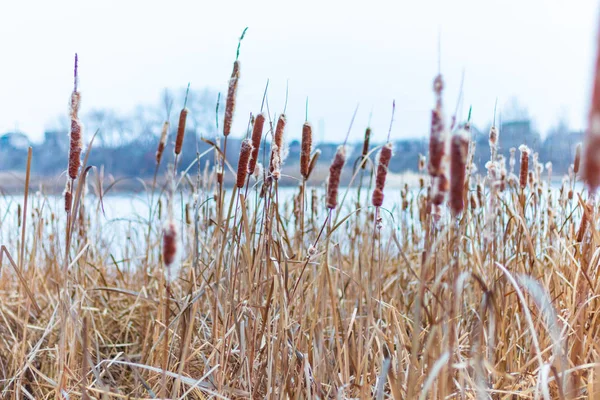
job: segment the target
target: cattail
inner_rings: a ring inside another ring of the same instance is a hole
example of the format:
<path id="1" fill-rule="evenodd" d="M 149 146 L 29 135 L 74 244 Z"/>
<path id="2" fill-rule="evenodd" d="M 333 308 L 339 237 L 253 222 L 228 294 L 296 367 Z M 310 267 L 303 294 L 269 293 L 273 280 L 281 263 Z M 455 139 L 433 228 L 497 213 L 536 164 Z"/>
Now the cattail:
<path id="1" fill-rule="evenodd" d="M 74 78 L 74 88 L 71 95 L 70 108 L 71 125 L 70 128 L 70 144 L 69 149 L 68 172 L 70 179 L 76 179 L 78 174 L 81 163 L 81 154 L 83 146 L 82 143 L 82 127 L 78 117 L 81 96 L 77 89 L 78 77 L 78 57 L 75 53 Z"/>
<path id="2" fill-rule="evenodd" d="M 271 157 L 270 161 L 268 183 L 273 179 L 278 180 L 281 174 L 281 166 L 283 161 L 284 155 L 283 147 L 284 145 L 284 133 L 286 122 L 285 114 L 281 114 L 278 120 L 273 141 L 271 148 Z"/>
<path id="3" fill-rule="evenodd" d="M 380 207 L 383 202 L 383 192 L 387 175 L 390 160 L 392 156 L 393 151 L 393 147 L 391 142 L 383 146 L 380 151 L 378 157 L 378 163 L 375 182 L 375 190 L 372 197 L 372 204 L 376 207 Z"/>
<path id="4" fill-rule="evenodd" d="M 521 189 L 524 189 L 527 185 L 528 174 L 529 162 L 529 157 L 530 149 L 525 145 L 521 145 L 519 148 L 521 154 L 520 163 L 520 178 L 519 180 Z"/>
<path id="5" fill-rule="evenodd" d="M 317 149 L 313 154 L 311 158 L 308 170 L 308 174 L 307 179 L 309 178 L 312 173 L 318 161 L 321 151 L 320 149 Z"/>
<path id="6" fill-rule="evenodd" d="M 372 197 L 372 204 L 376 207 L 380 207 L 383 203 L 384 196 L 383 191 L 379 188 L 376 187 L 374 190 Z"/>
<path id="7" fill-rule="evenodd" d="M 162 158 L 163 153 L 166 146 L 169 123 L 168 121 L 165 121 L 162 128 L 161 135 L 158 146 L 156 154 L 156 163 L 159 164 Z"/>
<path id="8" fill-rule="evenodd" d="M 245 184 L 246 178 L 248 171 L 249 161 L 251 157 L 251 153 L 253 149 L 252 142 L 249 138 L 242 141 L 239 158 L 238 165 L 236 185 L 238 188 L 242 188 Z"/>
<path id="9" fill-rule="evenodd" d="M 305 180 L 308 179 L 310 163 L 310 159 L 312 150 L 312 129 L 311 125 L 307 122 L 305 122 L 302 129 L 302 141 L 301 145 L 300 168 L 301 174 Z"/>
<path id="10" fill-rule="evenodd" d="M 226 136 L 230 135 L 235 106 L 236 102 L 236 96 L 238 84 L 240 73 L 240 64 L 238 60 L 236 60 L 233 65 L 233 69 L 229 83 L 227 99 L 226 100 L 225 116 L 224 118 L 223 135 Z"/>
<path id="11" fill-rule="evenodd" d="M 71 119 L 70 142 L 70 146 L 68 168 L 68 174 L 71 179 L 76 179 L 78 174 L 81 163 L 82 141 L 82 128 L 80 123 L 78 119 Z"/>
<path id="12" fill-rule="evenodd" d="M 458 215 L 463 211 L 464 205 L 465 175 L 466 177 L 466 166 L 469 144 L 469 140 L 465 131 L 459 132 L 452 137 L 450 148 L 450 181 L 449 206 L 454 216 Z"/>
<path id="13" fill-rule="evenodd" d="M 178 155 L 181 153 L 185 133 L 186 121 L 189 110 L 185 106 L 180 113 L 179 124 L 178 126 L 175 147 L 175 154 Z"/>
<path id="14" fill-rule="evenodd" d="M 434 177 L 438 176 L 443 173 L 442 164 L 445 152 L 445 132 L 444 119 L 442 109 L 442 102 L 441 95 L 444 86 L 442 76 L 438 74 L 434 81 L 434 91 L 436 95 L 436 107 L 432 110 L 431 119 L 431 125 L 429 149 L 429 164 L 428 166 L 429 174 Z"/>
<path id="15" fill-rule="evenodd" d="M 251 158 L 249 162 L 248 169 L 248 174 L 254 174 L 258 159 L 259 152 L 260 148 L 260 144 L 262 139 L 262 135 L 265 119 L 264 115 L 261 113 L 256 116 L 253 127 L 252 137 L 252 145 L 253 149 L 251 154 Z"/>
<path id="16" fill-rule="evenodd" d="M 590 215 L 593 211 L 593 210 L 590 204 L 585 204 L 585 207 L 583 211 L 583 214 L 577 234 L 576 239 L 577 242 L 582 242 L 584 238 L 585 234 L 586 231 L 590 221 Z"/>
<path id="17" fill-rule="evenodd" d="M 447 192 L 449 188 L 449 183 L 445 173 L 443 172 L 438 176 L 436 177 L 434 190 L 432 196 L 432 203 L 436 206 L 440 206 L 444 201 Z"/>
<path id="18" fill-rule="evenodd" d="M 576 147 L 574 163 L 574 171 L 575 175 L 577 175 L 579 171 L 580 167 L 581 155 L 581 143 L 578 143 Z"/>
<path id="19" fill-rule="evenodd" d="M 484 204 L 484 192 L 483 185 L 480 183 L 478 183 L 476 188 L 477 198 L 479 204 L 482 205 Z"/>
<path id="20" fill-rule="evenodd" d="M 164 264 L 167 269 L 167 280 L 170 282 L 172 278 L 170 270 L 174 263 L 176 258 L 177 252 L 177 229 L 175 224 L 173 221 L 169 221 L 164 228 L 163 233 L 163 243 L 162 250 L 163 260 Z"/>
<path id="21" fill-rule="evenodd" d="M 273 138 L 274 143 L 280 150 L 283 149 L 284 141 L 284 134 L 286 123 L 286 118 L 284 114 L 281 114 L 278 119 L 275 132 L 274 139 Z"/>
<path id="22" fill-rule="evenodd" d="M 65 212 L 69 213 L 71 211 L 72 205 L 72 189 L 71 180 L 67 179 L 67 180 L 64 193 L 65 207 Z"/>
<path id="23" fill-rule="evenodd" d="M 327 208 L 331 209 L 335 209 L 338 203 L 337 200 L 341 174 L 343 168 L 346 160 L 346 149 L 344 145 L 340 145 L 337 149 L 334 159 L 330 167 L 330 172 L 328 180 L 327 195 Z"/>
<path id="24" fill-rule="evenodd" d="M 369 149 L 369 145 L 371 133 L 371 128 L 367 126 L 365 133 L 363 144 L 362 154 L 361 163 L 361 168 L 364 169 L 366 168 L 366 164 L 365 159 L 367 156 Z"/>

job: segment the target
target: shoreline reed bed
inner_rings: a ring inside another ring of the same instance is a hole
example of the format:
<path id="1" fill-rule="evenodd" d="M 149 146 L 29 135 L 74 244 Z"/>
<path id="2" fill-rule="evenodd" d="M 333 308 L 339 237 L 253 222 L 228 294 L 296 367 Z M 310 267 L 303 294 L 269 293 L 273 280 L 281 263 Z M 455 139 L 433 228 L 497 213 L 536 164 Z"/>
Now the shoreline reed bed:
<path id="1" fill-rule="evenodd" d="M 593 102 L 588 136 L 574 157 L 573 173 L 559 189 L 551 186 L 552 173 L 526 145 L 520 148 L 520 161 L 512 148 L 507 172 L 504 158 L 495 151 L 502 146 L 501 125 L 490 130 L 490 158 L 485 175 L 474 172 L 470 120 L 448 125 L 442 109 L 443 78 L 440 73 L 434 80 L 435 105 L 431 117 L 430 154 L 419 157 L 419 184 L 401 188 L 399 200 L 384 204 L 385 182 L 392 149 L 391 126 L 384 146 L 373 145 L 371 129 L 366 127 L 363 149 L 352 169 L 346 142 L 339 146 L 331 163 L 328 180 L 317 189 L 305 186 L 320 152 L 313 149 L 310 123 L 288 128 L 285 114 L 278 114 L 273 131 L 270 113 L 257 113 L 249 136 L 243 141 L 236 168 L 227 169 L 230 161 L 215 139 L 214 153 L 203 154 L 179 176 L 176 172 L 188 115 L 185 100 L 179 118 L 174 155 L 164 153 L 170 121 L 163 122 L 155 161 L 169 164 L 165 185 L 148 187 L 147 209 L 111 224 L 104 213 L 102 178 L 86 180 L 88 153 L 81 161 L 82 131 L 78 124 L 79 92 L 76 82 L 71 101 L 71 147 L 63 202 L 52 208 L 49 194 L 25 192 L 23 208 L 7 208 L 0 231 L 0 397 L 45 399 L 370 398 L 382 399 L 511 398 L 590 398 L 600 393 L 600 352 L 595 339 L 600 332 L 600 297 L 598 206 L 594 194 L 600 180 L 596 129 L 600 106 Z M 302 129 L 301 183 L 292 196 L 283 196 L 277 183 L 286 170 L 284 129 Z M 231 131 L 240 66 L 236 56 L 226 102 L 224 143 Z M 257 163 L 267 117 L 272 135 L 271 158 L 264 174 Z M 350 188 L 339 188 L 341 175 L 351 173 Z M 223 173 L 236 183 L 226 197 Z M 574 184 L 579 173 L 587 184 L 582 190 Z M 363 175 L 370 173 L 372 182 L 363 183 Z"/>

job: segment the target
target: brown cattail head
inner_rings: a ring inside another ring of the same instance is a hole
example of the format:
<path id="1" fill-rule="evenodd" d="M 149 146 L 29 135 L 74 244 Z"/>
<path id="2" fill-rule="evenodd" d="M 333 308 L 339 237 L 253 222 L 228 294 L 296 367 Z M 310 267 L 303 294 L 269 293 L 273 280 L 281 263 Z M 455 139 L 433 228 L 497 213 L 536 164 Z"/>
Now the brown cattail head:
<path id="1" fill-rule="evenodd" d="M 308 179 L 311 154 L 312 150 L 312 129 L 311 125 L 307 122 L 305 122 L 302 129 L 302 141 L 301 145 L 300 166 L 300 171 L 302 176 L 305 180 Z"/>
<path id="2" fill-rule="evenodd" d="M 175 154 L 178 155 L 181 153 L 185 133 L 186 121 L 189 110 L 185 106 L 180 113 L 179 123 L 177 133 L 175 147 Z"/>
<path id="3" fill-rule="evenodd" d="M 230 135 L 236 101 L 236 97 L 238 84 L 240 73 L 240 64 L 237 59 L 234 63 L 232 72 L 231 77 L 229 82 L 228 93 L 226 101 L 225 115 L 224 120 L 223 133 L 224 137 Z"/>
<path id="4" fill-rule="evenodd" d="M 372 197 L 372 202 L 373 206 L 377 207 L 381 207 L 383 203 L 384 195 L 383 191 L 379 188 L 375 188 Z"/>
<path id="5" fill-rule="evenodd" d="M 253 127 L 252 136 L 252 146 L 253 148 L 250 161 L 249 160 L 248 173 L 253 174 L 256 168 L 256 164 L 257 164 L 260 146 L 265 119 L 264 115 L 261 113 L 256 116 Z"/>
<path id="6" fill-rule="evenodd" d="M 249 138 L 242 141 L 238 165 L 236 184 L 237 188 L 241 188 L 245 185 L 246 177 L 248 172 L 249 162 L 251 157 L 251 153 L 253 149 L 252 142 Z"/>
<path id="7" fill-rule="evenodd" d="M 367 156 L 369 149 L 370 140 L 371 132 L 371 128 L 367 126 L 365 133 L 363 144 L 362 154 L 361 163 L 361 168 L 364 169 L 366 168 L 366 164 L 365 159 Z"/>
<path id="8" fill-rule="evenodd" d="M 168 270 L 174 263 L 176 259 L 177 251 L 177 229 L 174 221 L 168 221 L 163 230 L 163 235 L 162 252 L 164 264 Z M 170 271 L 167 271 L 167 278 L 169 282 L 172 279 Z"/>
<path id="9" fill-rule="evenodd" d="M 157 165 L 160 164 L 164 150 L 166 146 L 168 131 L 169 126 L 169 122 L 165 121 L 162 128 L 161 135 L 158 145 L 156 155 L 156 161 Z"/>
<path id="10" fill-rule="evenodd" d="M 578 174 L 580 168 L 581 154 L 581 143 L 578 143 L 576 146 L 574 162 L 574 173 L 577 174 Z"/>
<path id="11" fill-rule="evenodd" d="M 429 149 L 429 159 L 428 170 L 430 175 L 434 177 L 439 176 L 442 172 L 442 163 L 445 153 L 445 147 L 446 145 L 445 140 L 443 116 L 442 117 L 441 109 L 435 109 L 432 111 L 431 130 Z"/>
<path id="12" fill-rule="evenodd" d="M 78 119 L 71 119 L 70 140 L 70 146 L 68 168 L 68 174 L 71 179 L 76 179 L 78 174 L 81 163 L 81 155 L 83 146 L 82 143 L 82 128 L 81 124 Z"/>
<path id="13" fill-rule="evenodd" d="M 439 176 L 435 178 L 435 183 L 434 181 L 435 186 L 433 190 L 432 197 L 432 203 L 436 206 L 440 206 L 444 201 L 447 192 L 449 188 L 449 183 L 446 175 L 443 171 Z"/>
<path id="14" fill-rule="evenodd" d="M 71 211 L 72 205 L 72 189 L 71 180 L 67 179 L 67 180 L 64 193 L 65 207 L 65 212 L 69 213 Z"/>
<path id="15" fill-rule="evenodd" d="M 381 148 L 378 157 L 378 163 L 375 182 L 375 190 L 372 197 L 372 204 L 376 207 L 382 206 L 383 198 L 383 192 L 387 175 L 390 160 L 392 156 L 393 152 L 393 146 L 391 142 L 389 142 Z"/>
<path id="16" fill-rule="evenodd" d="M 286 122 L 286 118 L 284 114 L 281 114 L 278 119 L 278 120 L 273 141 L 275 145 L 279 148 L 280 152 L 283 148 L 284 142 L 284 134 Z"/>
<path id="17" fill-rule="evenodd" d="M 520 164 L 520 173 L 519 180 L 521 189 L 524 189 L 527 185 L 528 177 L 529 161 L 529 157 L 530 149 L 524 144 L 519 147 L 521 153 Z"/>
<path id="18" fill-rule="evenodd" d="M 344 145 L 340 145 L 337 149 L 334 159 L 330 167 L 330 172 L 328 180 L 327 193 L 327 199 L 326 204 L 328 209 L 335 209 L 338 203 L 337 200 L 340 181 L 342 170 L 344 166 L 346 159 L 346 149 Z"/>
<path id="19" fill-rule="evenodd" d="M 281 166 L 283 162 L 284 154 L 284 133 L 286 121 L 285 115 L 281 114 L 278 120 L 273 141 L 271 148 L 271 155 L 269 169 L 269 174 L 267 183 L 270 183 L 270 179 L 279 180 L 281 173 Z"/>
<path id="20" fill-rule="evenodd" d="M 445 153 L 445 127 L 442 106 L 442 92 L 444 88 L 444 83 L 441 74 L 438 74 L 434 80 L 433 88 L 436 99 L 436 103 L 435 107 L 432 111 L 431 120 L 431 125 L 429 149 L 429 163 L 428 167 L 429 173 L 433 178 L 443 173 L 442 163 Z"/>
<path id="21" fill-rule="evenodd" d="M 454 216 L 460 215 L 464 208 L 464 198 L 466 167 L 469 145 L 469 140 L 466 131 L 463 130 L 456 133 L 451 139 L 450 152 L 450 181 L 449 204 L 451 210 Z"/>

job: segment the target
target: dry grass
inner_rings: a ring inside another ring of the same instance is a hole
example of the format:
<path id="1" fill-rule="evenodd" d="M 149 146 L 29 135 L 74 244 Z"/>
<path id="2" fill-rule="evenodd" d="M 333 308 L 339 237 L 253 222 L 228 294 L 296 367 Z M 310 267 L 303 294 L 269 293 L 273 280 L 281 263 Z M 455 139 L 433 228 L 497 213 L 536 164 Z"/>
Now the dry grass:
<path id="1" fill-rule="evenodd" d="M 514 150 L 507 173 L 503 161 L 492 153 L 487 176 L 470 174 L 474 148 L 467 140 L 469 125 L 463 125 L 450 178 L 456 205 L 452 214 L 445 200 L 447 159 L 439 75 L 434 88 L 438 96 L 433 114 L 434 161 L 428 165 L 431 176 L 419 175 L 418 185 L 403 188 L 400 203 L 371 207 L 377 146 L 359 155 L 356 163 L 347 162 L 343 145 L 332 163 L 328 192 L 301 185 L 294 198 L 282 198 L 277 184 L 263 185 L 265 175 L 246 178 L 245 170 L 238 170 L 236 188 L 222 186 L 222 173 L 236 175 L 217 144 L 214 154 L 204 154 L 180 176 L 169 175 L 165 188 L 155 182 L 148 187 L 146 216 L 132 215 L 125 232 L 112 228 L 103 215 L 103 179 L 88 179 L 87 157 L 70 181 L 68 214 L 41 193 L 30 197 L 27 172 L 23 208 L 11 208 L 1 216 L 0 341 L 0 397 L 9 399 L 244 398 L 547 398 L 586 398 L 600 395 L 600 349 L 598 345 L 600 296 L 598 208 L 593 196 L 575 189 L 576 174 L 569 176 L 560 190 L 552 189 L 536 156 L 521 159 L 519 177 L 514 174 Z M 278 149 L 283 149 L 283 113 L 276 133 L 275 160 L 279 172 Z M 255 120 L 254 147 L 259 144 L 265 118 L 260 114 Z M 337 187 L 342 169 L 351 175 L 351 190 Z M 212 156 L 217 160 L 217 170 L 199 168 Z M 248 142 L 243 165 L 248 165 L 252 147 Z M 425 159 L 419 159 L 419 169 L 425 173 Z M 85 195 L 89 186 L 95 195 Z"/>

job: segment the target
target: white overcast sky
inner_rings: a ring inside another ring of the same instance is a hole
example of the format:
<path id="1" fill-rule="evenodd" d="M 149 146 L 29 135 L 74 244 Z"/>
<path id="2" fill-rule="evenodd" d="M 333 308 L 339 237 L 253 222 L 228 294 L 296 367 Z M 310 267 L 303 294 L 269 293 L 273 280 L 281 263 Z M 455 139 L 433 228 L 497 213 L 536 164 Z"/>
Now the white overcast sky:
<path id="1" fill-rule="evenodd" d="M 384 140 L 389 123 L 392 99 L 396 99 L 397 109 L 393 137 L 422 137 L 428 131 L 432 81 L 438 67 L 438 34 L 441 30 L 442 70 L 448 87 L 444 97 L 449 115 L 455 108 L 462 69 L 465 69 L 464 114 L 472 103 L 474 123 L 485 127 L 491 120 L 496 96 L 502 106 L 514 95 L 525 105 L 542 133 L 563 117 L 575 128 L 583 128 L 588 104 L 598 16 L 597 0 L 489 0 L 301 1 L 168 1 L 164 0 L 42 1 L 2 1 L 0 6 L 0 133 L 17 128 L 37 141 L 62 113 L 67 118 L 68 99 L 72 86 L 73 53 L 79 52 L 82 113 L 93 108 L 112 108 L 125 114 L 141 103 L 156 104 L 164 87 L 179 88 L 190 82 L 195 89 L 209 87 L 225 92 L 240 33 L 245 26 L 250 27 L 241 48 L 241 77 L 234 130 L 238 136 L 245 131 L 248 113 L 259 110 L 265 82 L 270 79 L 269 100 L 272 112 L 282 112 L 286 85 L 289 81 L 288 136 L 299 137 L 305 111 L 305 98 L 309 97 L 309 117 L 321 137 L 340 141 L 346 133 L 353 110 L 360 103 L 351 139 L 360 139 L 372 109 L 375 140 Z"/>

